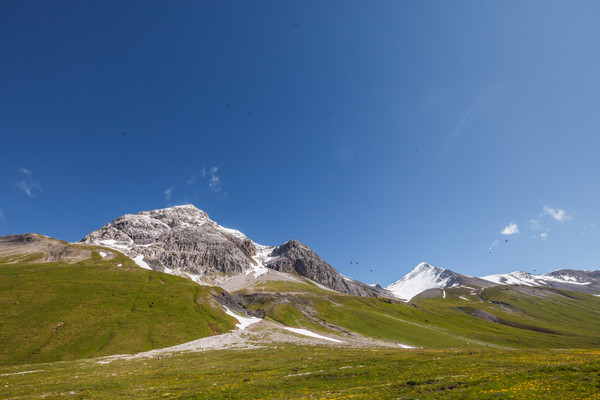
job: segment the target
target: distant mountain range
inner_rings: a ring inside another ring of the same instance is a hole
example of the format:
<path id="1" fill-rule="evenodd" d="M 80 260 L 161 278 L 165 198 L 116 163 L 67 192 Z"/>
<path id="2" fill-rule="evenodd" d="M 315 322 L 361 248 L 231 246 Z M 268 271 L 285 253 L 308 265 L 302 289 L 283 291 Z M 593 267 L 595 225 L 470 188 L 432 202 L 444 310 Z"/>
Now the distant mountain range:
<path id="1" fill-rule="evenodd" d="M 463 275 L 450 270 L 421 263 L 401 279 L 385 288 L 365 284 L 342 275 L 305 244 L 293 239 L 277 247 L 258 244 L 239 231 L 221 226 L 209 218 L 208 214 L 192 205 L 185 205 L 124 215 L 84 237 L 81 243 L 105 246 L 122 252 L 134 260 L 140 267 L 186 277 L 199 283 L 224 286 L 248 286 L 261 279 L 275 279 L 274 272 L 298 274 L 328 288 L 342 293 L 363 296 L 396 298 L 407 301 L 418 295 L 435 295 L 441 289 L 460 287 L 482 288 L 508 284 L 559 288 L 595 294 L 600 292 L 600 271 L 561 270 L 542 275 L 534 275 L 520 271 L 477 278 Z"/>
<path id="2" fill-rule="evenodd" d="M 460 274 L 451 270 L 432 266 L 427 263 L 421 263 L 399 280 L 384 288 L 378 285 L 369 285 L 342 275 L 305 244 L 293 239 L 278 246 L 270 246 L 258 244 L 239 231 L 224 227 L 209 218 L 208 214 L 192 205 L 184 205 L 124 215 L 85 236 L 79 243 L 106 247 L 123 253 L 143 268 L 185 277 L 203 285 L 220 286 L 227 290 L 239 290 L 266 281 L 293 281 L 295 276 L 306 278 L 328 289 L 342 293 L 360 296 L 389 298 L 409 301 L 417 296 L 426 297 L 445 296 L 444 290 L 452 288 L 469 288 L 477 290 L 499 285 L 519 285 L 555 288 L 600 295 L 600 271 L 587 271 L 564 269 L 540 275 L 518 271 L 507 274 L 497 274 L 477 278 Z M 49 251 L 45 257 L 53 257 Z M 66 255 L 56 255 L 56 259 Z"/>
<path id="3" fill-rule="evenodd" d="M 600 294 L 600 271 L 591 271 L 563 269 L 540 275 L 534 275 L 526 272 L 518 271 L 507 274 L 498 274 L 475 278 L 459 274 L 450 270 L 432 266 L 426 263 L 421 263 L 401 279 L 385 288 L 396 297 L 405 301 L 409 301 L 416 296 L 425 294 L 432 295 L 431 289 L 443 289 L 460 287 L 478 289 L 500 285 L 516 285 L 545 287 L 575 291 L 593 294 Z"/>

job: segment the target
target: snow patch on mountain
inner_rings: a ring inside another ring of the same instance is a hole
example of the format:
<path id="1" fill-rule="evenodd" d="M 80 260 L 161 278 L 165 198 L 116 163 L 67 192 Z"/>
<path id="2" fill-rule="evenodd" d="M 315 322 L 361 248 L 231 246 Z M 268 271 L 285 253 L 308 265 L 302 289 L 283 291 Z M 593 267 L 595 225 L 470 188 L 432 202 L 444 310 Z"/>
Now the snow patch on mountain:
<path id="1" fill-rule="evenodd" d="M 142 268 L 150 270 L 153 269 L 144 261 L 144 257 L 143 255 L 139 255 L 132 259 L 136 264 Z"/>
<path id="2" fill-rule="evenodd" d="M 126 245 L 118 243 L 116 240 L 112 239 L 105 239 L 103 240 L 99 240 L 95 241 L 96 244 L 107 247 L 112 248 L 116 250 L 131 250 L 133 242 L 134 241 L 130 239 L 130 243 Z"/>
<path id="3" fill-rule="evenodd" d="M 269 246 L 260 245 L 254 242 L 252 242 L 256 250 L 256 255 L 252 257 L 256 264 L 250 269 L 246 271 L 246 275 L 247 274 L 253 273 L 254 278 L 258 278 L 258 277 L 267 273 L 268 269 L 266 266 L 269 261 L 273 260 L 278 258 L 280 256 L 272 256 L 271 253 L 275 247 Z"/>
<path id="4" fill-rule="evenodd" d="M 248 239 L 246 235 L 239 231 L 234 229 L 228 228 L 218 225 L 217 228 L 218 229 L 223 232 L 230 234 L 235 237 L 242 240 Z"/>

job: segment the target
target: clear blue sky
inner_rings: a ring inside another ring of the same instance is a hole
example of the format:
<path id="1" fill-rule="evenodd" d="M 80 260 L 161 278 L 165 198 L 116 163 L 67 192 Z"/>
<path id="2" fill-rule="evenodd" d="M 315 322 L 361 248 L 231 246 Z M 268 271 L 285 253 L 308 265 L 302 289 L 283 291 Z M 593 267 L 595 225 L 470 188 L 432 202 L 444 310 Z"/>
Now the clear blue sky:
<path id="1" fill-rule="evenodd" d="M 0 235 L 35 231 L 71 242 L 124 214 L 191 202 L 222 225 L 241 230 L 258 243 L 276 245 L 293 238 L 305 242 L 342 273 L 369 283 L 391 284 L 422 261 L 474 276 L 517 270 L 544 272 L 560 268 L 600 268 L 600 1 L 580 1 L 178 1 L 5 1 L 0 2 Z"/>

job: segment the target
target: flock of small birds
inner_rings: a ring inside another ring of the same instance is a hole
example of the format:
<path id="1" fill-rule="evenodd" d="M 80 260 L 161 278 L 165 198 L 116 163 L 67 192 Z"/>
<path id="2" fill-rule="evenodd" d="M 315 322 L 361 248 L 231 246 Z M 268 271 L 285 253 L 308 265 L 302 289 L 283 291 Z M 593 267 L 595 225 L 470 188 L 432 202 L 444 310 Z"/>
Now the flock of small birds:
<path id="1" fill-rule="evenodd" d="M 355 262 L 354 264 L 357 265 L 359 264 L 359 262 Z M 373 270 L 371 267 L 370 272 L 373 272 Z M 353 261 L 350 261 L 350 264 L 353 264 L 353 263 Z"/>

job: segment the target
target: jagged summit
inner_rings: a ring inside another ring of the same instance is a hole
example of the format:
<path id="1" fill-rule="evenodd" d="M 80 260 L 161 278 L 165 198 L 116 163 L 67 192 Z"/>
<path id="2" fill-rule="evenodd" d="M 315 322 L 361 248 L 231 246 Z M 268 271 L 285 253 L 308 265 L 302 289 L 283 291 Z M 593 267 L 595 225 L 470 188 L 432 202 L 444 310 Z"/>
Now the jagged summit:
<path id="1" fill-rule="evenodd" d="M 293 239 L 272 250 L 272 259 L 266 266 L 270 268 L 282 272 L 294 272 L 339 292 L 363 296 L 371 296 L 384 293 L 380 289 L 371 287 L 354 280 L 350 279 L 344 277 L 336 270 L 305 244 L 295 239 Z"/>

